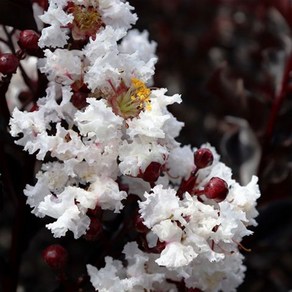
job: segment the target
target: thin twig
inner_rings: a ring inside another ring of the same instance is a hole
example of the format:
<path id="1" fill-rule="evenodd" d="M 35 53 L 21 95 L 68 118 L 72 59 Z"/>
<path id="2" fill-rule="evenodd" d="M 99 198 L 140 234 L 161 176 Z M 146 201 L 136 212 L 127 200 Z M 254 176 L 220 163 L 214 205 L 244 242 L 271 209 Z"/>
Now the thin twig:
<path id="1" fill-rule="evenodd" d="M 266 141 L 270 141 L 275 127 L 277 117 L 283 103 L 283 102 L 287 95 L 287 87 L 289 83 L 291 68 L 292 70 L 292 52 L 288 59 L 288 61 L 285 68 L 282 80 L 280 89 L 276 95 L 274 99 L 272 107 L 268 121 L 265 135 Z"/>
<path id="2" fill-rule="evenodd" d="M 282 79 L 281 84 L 279 89 L 276 93 L 273 102 L 269 117 L 268 118 L 266 129 L 263 137 L 262 146 L 263 152 L 262 150 L 262 155 L 260 164 L 258 169 L 258 173 L 259 177 L 261 177 L 265 169 L 270 151 L 272 138 L 276 123 L 279 112 L 284 101 L 287 96 L 287 89 L 289 85 L 290 73 L 292 69 L 292 52 L 288 59 L 284 70 Z"/>

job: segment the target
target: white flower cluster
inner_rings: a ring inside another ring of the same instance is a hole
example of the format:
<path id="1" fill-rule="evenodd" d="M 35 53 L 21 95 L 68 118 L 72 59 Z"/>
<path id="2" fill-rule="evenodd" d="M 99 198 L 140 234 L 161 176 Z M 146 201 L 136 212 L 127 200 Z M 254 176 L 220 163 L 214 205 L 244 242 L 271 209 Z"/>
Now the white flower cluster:
<path id="1" fill-rule="evenodd" d="M 36 176 L 35 186 L 27 185 L 24 191 L 33 213 L 40 217 L 48 216 L 56 220 L 47 225 L 55 237 L 64 236 L 69 229 L 77 239 L 86 233 L 90 225 L 89 211 L 97 207 L 117 213 L 121 211 L 129 193 L 139 196 L 139 215 L 148 231 L 141 235 L 144 239 L 144 249 L 134 241 L 124 247 L 125 262 L 106 257 L 106 267 L 99 270 L 90 265 L 86 266 L 93 286 L 99 291 L 178 291 L 177 285 L 182 282 L 186 287 L 210 291 L 233 291 L 242 282 L 244 274 L 243 257 L 239 252 L 240 242 L 244 236 L 252 234 L 246 227 L 256 224 L 256 199 L 260 196 L 256 177 L 246 186 L 241 186 L 232 179 L 231 170 L 219 161 L 219 156 L 209 144 L 203 145 L 201 149 L 207 149 L 213 161 L 199 168 L 194 161 L 194 154 L 197 150 L 187 146 L 182 146 L 175 139 L 183 126 L 167 109 L 168 105 L 181 102 L 180 95 L 166 96 L 167 89 L 151 89 L 156 59 L 155 53 L 156 43 L 148 41 L 148 32 L 139 33 L 136 29 L 126 33 L 138 18 L 129 3 L 119 0 L 51 0 L 48 11 L 42 15 L 41 20 L 48 25 L 43 29 L 39 44 L 44 50 L 45 57 L 39 63 L 39 68 L 47 77 L 49 81 L 45 97 L 39 99 L 33 112 L 25 112 L 15 109 L 10 122 L 11 135 L 18 138 L 16 142 L 43 163 Z M 217 186 L 209 183 L 213 177 L 223 182 L 224 198 L 214 199 Z M 128 192 L 121 187 L 121 183 L 128 185 Z M 214 191 L 208 196 L 207 186 Z"/>

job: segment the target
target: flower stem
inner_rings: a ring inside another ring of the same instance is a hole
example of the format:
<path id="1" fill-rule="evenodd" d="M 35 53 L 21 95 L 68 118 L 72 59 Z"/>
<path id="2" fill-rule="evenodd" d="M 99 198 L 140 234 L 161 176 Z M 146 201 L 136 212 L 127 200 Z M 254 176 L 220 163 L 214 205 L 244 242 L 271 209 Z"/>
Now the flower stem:
<path id="1" fill-rule="evenodd" d="M 261 177 L 265 170 L 267 164 L 269 160 L 269 154 L 271 149 L 273 134 L 277 120 L 278 115 L 282 105 L 284 101 L 287 96 L 290 76 L 290 73 L 292 69 L 292 52 L 287 60 L 287 62 L 283 74 L 282 80 L 279 88 L 276 92 L 273 102 L 269 117 L 268 118 L 266 129 L 263 137 L 262 144 L 262 155 L 258 170 L 258 176 Z"/>
<path id="2" fill-rule="evenodd" d="M 292 53 L 291 53 L 286 64 L 286 65 L 281 83 L 280 87 L 278 91 L 275 96 L 272 106 L 272 107 L 268 121 L 266 130 L 265 135 L 265 139 L 266 141 L 270 141 L 275 127 L 277 117 L 283 103 L 283 102 L 287 95 L 287 88 L 289 83 L 291 68 L 292 70 Z"/>

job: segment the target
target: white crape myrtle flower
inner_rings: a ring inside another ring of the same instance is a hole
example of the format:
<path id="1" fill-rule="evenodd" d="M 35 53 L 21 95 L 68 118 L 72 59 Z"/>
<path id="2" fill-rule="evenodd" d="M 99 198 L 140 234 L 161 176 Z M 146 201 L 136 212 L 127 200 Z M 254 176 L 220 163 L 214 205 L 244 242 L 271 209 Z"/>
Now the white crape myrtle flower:
<path id="1" fill-rule="evenodd" d="M 27 203 L 33 208 L 32 212 L 37 216 L 42 217 L 46 216 L 41 212 L 39 212 L 38 208 L 39 204 L 43 201 L 46 196 L 52 193 L 58 194 L 62 192 L 67 184 L 76 182 L 73 177 L 68 176 L 68 168 L 65 164 L 56 162 L 47 163 L 42 165 L 41 169 L 36 175 L 37 182 L 34 187 L 27 185 L 24 193 L 27 197 Z"/>
<path id="2" fill-rule="evenodd" d="M 115 31 L 112 27 L 107 27 L 96 36 L 95 40 L 91 40 L 83 50 L 84 54 L 90 62 L 86 69 L 86 73 L 84 77 L 84 80 L 88 85 L 90 89 L 94 90 L 97 88 L 100 90 L 107 91 L 106 89 L 110 88 L 109 80 L 116 88 L 119 84 L 120 80 L 120 69 L 118 69 L 122 67 L 121 61 L 119 57 L 119 53 L 117 43 L 118 40 L 125 35 L 126 31 L 122 30 Z"/>
<path id="3" fill-rule="evenodd" d="M 65 85 L 71 85 L 74 81 L 79 79 L 83 72 L 82 67 L 83 67 L 82 62 L 83 54 L 79 50 L 75 50 L 57 49 L 53 52 L 48 49 L 44 50 L 45 56 L 44 60 L 45 64 L 39 66 L 40 71 L 46 74 L 48 80 L 52 81 L 56 81 Z"/>
<path id="4" fill-rule="evenodd" d="M 21 112 L 19 109 L 15 108 L 12 113 L 13 117 L 10 122 L 11 132 L 12 136 L 16 137 L 20 134 L 24 134 L 22 138 L 18 139 L 16 143 L 23 146 L 30 154 L 37 152 L 37 158 L 41 160 L 43 159 L 48 151 L 54 151 L 54 147 L 58 147 L 60 141 L 59 137 L 54 135 L 50 135 L 49 131 L 52 130 L 51 123 L 59 123 L 63 118 L 67 117 L 67 123 L 71 122 L 70 118 L 73 114 L 75 110 L 72 104 L 67 102 L 70 101 L 71 93 L 66 86 L 61 89 L 62 100 L 60 104 L 57 103 L 56 98 L 58 88 L 59 87 L 53 84 L 47 88 L 47 96 L 38 100 L 37 104 L 38 108 L 36 111 L 30 112 Z"/>
<path id="5" fill-rule="evenodd" d="M 127 2 L 123 0 L 100 0 L 96 2 L 98 2 L 100 11 L 103 21 L 106 25 L 106 26 L 110 26 L 114 28 L 114 29 L 121 28 L 127 30 L 131 28 L 131 26 L 135 24 L 138 18 L 136 14 L 131 12 L 134 8 Z"/>
<path id="6" fill-rule="evenodd" d="M 139 79 L 145 83 L 150 82 L 154 73 L 154 66 L 158 58 L 152 52 L 145 54 L 142 46 L 133 53 L 132 50 L 126 51 L 124 47 L 120 46 L 117 42 L 126 35 L 126 30 L 122 29 L 118 29 L 114 30 L 111 26 L 107 26 L 104 30 L 97 34 L 95 39 L 90 41 L 83 50 L 83 52 L 90 64 L 85 69 L 86 73 L 84 77 L 85 81 L 92 90 L 98 89 L 104 92 L 106 92 L 113 87 L 117 88 L 122 80 L 127 85 L 129 85 L 133 76 Z M 152 45 L 148 40 L 143 40 L 147 47 Z"/>
<path id="7" fill-rule="evenodd" d="M 95 194 L 96 194 L 98 202 L 102 209 L 105 209 L 112 210 L 117 213 L 123 208 L 121 201 L 127 197 L 127 193 L 124 191 L 120 191 L 118 185 L 115 181 L 108 177 L 97 177 L 95 182 L 89 187 L 89 191 L 90 191 Z"/>
<path id="8" fill-rule="evenodd" d="M 159 144 L 154 140 L 150 139 L 137 137 L 133 141 L 129 142 L 125 140 L 119 148 L 119 158 L 120 162 L 119 164 L 119 168 L 122 174 L 136 177 L 141 170 L 142 173 L 151 162 L 157 162 L 163 164 L 168 153 L 167 149 L 163 146 Z"/>
<path id="9" fill-rule="evenodd" d="M 86 216 L 86 207 L 89 208 L 89 207 L 94 208 L 96 204 L 97 199 L 95 194 L 84 190 L 80 188 L 68 186 L 64 190 L 64 191 L 57 196 L 51 195 L 46 196 L 43 201 L 39 204 L 38 209 L 39 212 L 45 215 L 56 219 L 56 221 L 52 223 L 45 225 L 51 230 L 55 237 L 60 237 L 65 235 L 68 230 L 72 231 L 74 235 L 74 238 L 79 238 L 88 229 L 90 222 L 89 216 Z M 80 203 L 76 204 L 76 200 L 81 200 L 79 199 L 83 200 Z"/>
<path id="10" fill-rule="evenodd" d="M 226 257 L 219 261 L 215 262 L 205 261 L 201 261 L 199 256 L 189 265 L 180 271 L 183 274 L 185 274 L 184 279 L 187 287 L 197 287 L 204 291 L 210 292 L 217 291 L 235 292 L 237 287 L 242 283 L 244 277 L 244 273 L 246 269 L 242 264 L 243 260 L 243 256 L 237 251 L 231 255 Z"/>
<path id="11" fill-rule="evenodd" d="M 136 231 L 127 238 L 135 238 L 124 246 L 123 255 L 118 259 L 105 257 L 105 267 L 98 269 L 91 265 L 86 265 L 91 283 L 96 290 L 109 292 L 132 291 L 179 291 L 180 285 L 205 291 L 234 291 L 243 280 L 245 268 L 243 264 L 243 257 L 239 252 L 240 243 L 243 237 L 252 234 L 248 227 L 256 224 L 256 201 L 260 195 L 256 176 L 245 186 L 240 186 L 232 177 L 232 171 L 223 163 L 213 147 L 207 143 L 199 149 L 188 146 L 183 146 L 176 140 L 183 126 L 169 110 L 167 106 L 183 102 L 179 94 L 167 95 L 167 89 L 153 89 L 152 85 L 157 57 L 155 53 L 156 43 L 148 40 L 148 32 L 128 31 L 138 18 L 129 3 L 121 0 L 50 0 L 48 9 L 40 18 L 45 24 L 39 42 L 45 57 L 38 62 L 38 69 L 48 77 L 47 94 L 36 102 L 34 111 L 28 112 L 14 109 L 10 123 L 10 131 L 16 142 L 31 154 L 35 154 L 40 163 L 34 185 L 27 185 L 23 190 L 33 214 L 39 217 L 49 217 L 53 220 L 47 226 L 56 238 L 72 232 L 75 239 L 89 234 L 94 219 L 102 226 L 114 216 L 127 217 L 132 200 L 136 203 L 133 217 L 137 215 L 142 227 L 133 219 Z M 131 232 L 122 220 L 113 237 L 119 238 L 119 232 Z M 207 152 L 207 159 L 200 157 L 196 160 L 199 150 Z M 96 210 L 100 210 L 100 217 L 92 217 Z"/>
<path id="12" fill-rule="evenodd" d="M 104 268 L 97 270 L 93 265 L 87 265 L 87 269 L 91 282 L 96 290 L 105 292 L 109 292 L 144 291 L 152 291 L 156 288 L 160 287 L 159 291 L 171 291 L 173 290 L 168 290 L 170 285 L 165 285 L 165 274 L 161 270 L 156 271 L 151 269 L 151 264 L 149 263 L 152 259 L 153 255 L 145 253 L 138 249 L 137 243 L 131 242 L 124 247 L 123 253 L 125 254 L 125 258 L 128 264 L 126 268 L 123 265 L 121 261 L 114 260 L 110 257 L 105 257 L 106 264 Z M 163 285 L 159 284 L 163 283 Z"/>
<path id="13" fill-rule="evenodd" d="M 71 30 L 73 39 L 80 40 L 95 36 L 104 26 L 116 29 L 120 28 L 126 31 L 137 21 L 137 15 L 132 13 L 133 7 L 128 4 L 130 3 L 119 0 L 88 0 L 84 1 L 76 0 L 57 0 L 53 1 L 49 1 L 49 8 L 44 14 L 38 17 L 48 26 L 43 29 L 39 42 L 40 48 L 49 47 L 55 48 L 58 47 L 62 48 L 67 44 L 70 37 L 69 34 Z"/>
<path id="14" fill-rule="evenodd" d="M 257 214 L 255 207 L 255 200 L 260 196 L 255 176 L 247 186 L 239 186 L 231 177 L 231 170 L 219 161 L 219 156 L 214 152 L 214 148 L 210 147 L 215 157 L 214 166 L 205 168 L 198 171 L 198 189 L 202 189 L 206 178 L 213 176 L 224 178 L 228 181 L 230 191 L 225 201 L 215 204 L 208 200 L 204 201 L 198 200 L 197 196 L 191 196 L 186 192 L 181 200 L 176 195 L 176 190 L 171 188 L 166 189 L 158 185 L 149 193 L 145 192 L 145 199 L 139 203 L 141 216 L 145 224 L 160 240 L 165 242 L 166 246 L 156 260 L 157 264 L 171 269 L 177 269 L 191 287 L 197 287 L 206 291 L 217 291 L 224 287 L 223 291 L 234 291 L 243 278 L 242 256 L 238 252 L 238 243 L 246 236 L 252 233 L 246 226 L 255 224 L 254 218 Z M 225 267 L 225 263 L 233 260 L 239 265 L 235 270 Z M 246 212 L 251 205 L 245 205 L 247 196 L 252 205 L 253 212 Z M 246 218 L 248 213 L 251 218 Z M 195 269 L 198 265 L 201 269 Z M 192 277 L 191 282 L 188 277 Z"/>
<path id="15" fill-rule="evenodd" d="M 144 61 L 146 63 L 153 59 L 157 60 L 157 58 L 155 54 L 157 45 L 157 43 L 153 41 L 149 42 L 148 40 L 149 38 L 149 34 L 147 31 L 143 31 L 141 34 L 137 29 L 133 29 L 128 32 L 126 36 L 122 39 L 121 43 L 119 46 L 119 51 L 124 54 L 132 54 L 136 53 L 138 54 L 140 59 Z"/>
<path id="16" fill-rule="evenodd" d="M 112 112 L 111 108 L 107 106 L 105 100 L 97 100 L 93 98 L 88 98 L 87 101 L 89 104 L 84 112 L 77 112 L 75 116 L 75 120 L 79 129 L 81 134 L 90 138 L 94 137 L 95 143 L 102 143 L 106 144 L 111 140 L 117 138 L 121 138 L 122 134 L 121 130 L 122 126 L 123 119 Z"/>
<path id="17" fill-rule="evenodd" d="M 48 9 L 43 15 L 39 16 L 42 22 L 49 25 L 42 30 L 41 36 L 39 40 L 39 45 L 41 48 L 46 47 L 62 47 L 67 44 L 67 40 L 69 39 L 67 25 L 73 21 L 73 16 L 66 14 L 63 8 L 68 2 L 64 0 L 63 1 L 51 1 Z"/>
<path id="18" fill-rule="evenodd" d="M 166 109 L 166 105 L 176 102 L 180 103 L 181 99 L 179 95 L 169 96 L 163 95 L 167 90 L 161 89 L 159 90 L 153 90 L 150 96 L 151 110 L 147 111 L 142 111 L 137 118 L 128 121 L 128 125 L 127 134 L 132 138 L 139 136 L 144 136 L 154 138 L 165 138 L 165 131 L 163 131 L 163 127 L 166 121 L 170 118 L 170 112 Z M 160 102 L 161 98 L 165 99 L 164 103 Z"/>
<path id="19" fill-rule="evenodd" d="M 176 182 L 181 180 L 181 178 L 188 178 L 188 177 L 194 168 L 193 156 L 193 152 L 191 148 L 187 146 L 182 146 L 184 147 L 177 147 L 173 149 L 170 151 L 166 166 L 169 171 L 169 176 L 172 181 Z"/>
<path id="20" fill-rule="evenodd" d="M 256 203 L 256 201 L 260 196 L 260 192 L 259 187 L 257 183 L 259 179 L 255 176 L 253 176 L 250 182 L 245 186 L 241 186 L 237 183 L 235 183 L 229 194 L 230 198 L 230 200 L 234 200 L 233 203 L 234 207 L 236 208 L 243 209 L 241 210 L 245 213 L 246 219 L 248 224 L 256 226 L 257 224 L 255 220 L 258 214 L 258 212 L 254 207 Z"/>

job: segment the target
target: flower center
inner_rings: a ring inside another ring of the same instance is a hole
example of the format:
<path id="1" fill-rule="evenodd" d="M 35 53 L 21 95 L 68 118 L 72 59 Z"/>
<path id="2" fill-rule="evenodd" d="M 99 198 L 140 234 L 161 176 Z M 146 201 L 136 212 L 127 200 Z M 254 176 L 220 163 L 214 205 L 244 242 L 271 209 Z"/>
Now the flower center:
<path id="1" fill-rule="evenodd" d="M 75 3 L 70 3 L 67 10 L 68 12 L 73 14 L 74 19 L 71 26 L 72 36 L 74 40 L 86 40 L 90 37 L 95 38 L 95 36 L 98 31 L 104 24 L 101 16 L 97 9 L 91 6 L 87 7 L 73 4 Z"/>
<path id="2" fill-rule="evenodd" d="M 138 116 L 141 111 L 146 109 L 147 110 L 151 110 L 151 103 L 150 98 L 151 90 L 140 80 L 136 78 L 131 78 L 131 87 L 127 87 L 122 81 L 118 88 L 114 88 L 111 83 L 114 94 L 108 99 L 113 109 L 114 113 L 121 116 L 126 119 L 131 118 Z"/>

